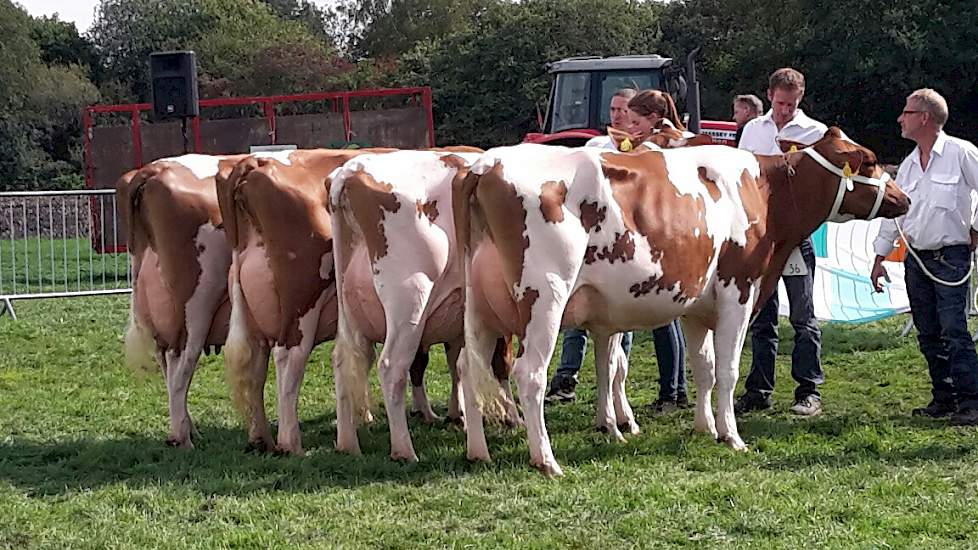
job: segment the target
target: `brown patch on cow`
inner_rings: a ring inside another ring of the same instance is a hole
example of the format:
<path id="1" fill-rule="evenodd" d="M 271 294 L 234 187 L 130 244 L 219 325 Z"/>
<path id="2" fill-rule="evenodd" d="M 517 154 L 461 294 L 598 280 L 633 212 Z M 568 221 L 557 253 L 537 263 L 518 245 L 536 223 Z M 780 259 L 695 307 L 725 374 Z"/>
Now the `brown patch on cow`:
<path id="1" fill-rule="evenodd" d="M 705 287 L 705 275 L 714 257 L 715 252 L 713 240 L 708 234 L 706 219 L 706 204 L 703 198 L 678 193 L 676 187 L 669 181 L 663 153 L 648 152 L 638 155 L 602 154 L 602 168 L 605 176 L 609 178 L 616 203 L 620 206 L 626 228 L 645 237 L 649 245 L 652 260 L 661 263 L 662 274 L 632 285 L 629 290 L 637 297 L 653 291 L 672 291 L 679 284 L 676 301 L 683 303 L 699 296 Z"/>
<path id="2" fill-rule="evenodd" d="M 516 357 L 521 358 L 524 352 L 525 328 L 528 323 L 531 316 L 532 307 L 539 297 L 539 291 L 530 287 L 525 287 L 522 298 L 517 301 L 517 308 L 522 325 L 522 331 L 519 335 L 520 339 L 519 348 Z"/>
<path id="3" fill-rule="evenodd" d="M 616 237 L 611 247 L 604 246 L 601 251 L 596 254 L 597 259 L 606 260 L 612 265 L 619 259 L 623 264 L 634 259 L 635 248 L 635 244 L 631 231 L 626 231 L 622 234 L 616 233 Z"/>
<path id="4" fill-rule="evenodd" d="M 427 217 L 431 223 L 434 223 L 439 214 L 437 206 L 437 201 L 433 200 L 423 203 L 418 198 L 416 201 L 416 209 L 419 220 L 423 216 Z"/>
<path id="5" fill-rule="evenodd" d="M 701 182 L 706 188 L 710 196 L 713 200 L 715 202 L 719 201 L 721 197 L 721 193 L 715 181 L 707 177 L 706 168 L 701 166 L 697 171 Z"/>
<path id="6" fill-rule="evenodd" d="M 549 223 L 560 223 L 564 220 L 563 207 L 566 198 L 567 190 L 566 184 L 562 181 L 548 181 L 541 186 L 540 203 L 540 209 L 545 220 Z"/>
<path id="7" fill-rule="evenodd" d="M 464 159 L 456 155 L 443 155 L 439 157 L 439 160 L 449 168 L 457 170 L 462 169 L 467 167 L 467 164 Z"/>
<path id="8" fill-rule="evenodd" d="M 385 232 L 384 221 L 387 213 L 397 213 L 401 205 L 396 194 L 392 193 L 393 185 L 376 181 L 369 173 L 358 171 L 346 178 L 343 191 L 361 230 L 373 263 L 386 256 L 388 252 L 388 242 Z"/>
<path id="9" fill-rule="evenodd" d="M 597 261 L 596 252 L 597 254 L 597 246 L 589 245 L 585 251 L 584 261 L 586 265 L 591 265 Z"/>
<path id="10" fill-rule="evenodd" d="M 497 164 L 485 174 L 479 177 L 475 191 L 475 195 L 501 259 L 503 275 L 508 287 L 512 288 L 521 281 L 526 251 L 530 245 L 526 222 L 527 214 L 523 197 L 519 195 L 514 185 L 503 178 L 501 165 Z M 521 317 L 521 323 L 524 328 L 529 319 Z"/>
<path id="11" fill-rule="evenodd" d="M 717 270 L 719 281 L 736 285 L 740 293 L 739 302 L 744 305 L 748 301 L 751 287 L 765 274 L 769 267 L 774 248 L 773 241 L 767 236 L 769 183 L 763 175 L 760 181 L 755 180 L 745 169 L 741 175 L 741 181 L 738 190 L 748 222 L 748 229 L 746 233 L 746 245 L 741 245 L 729 240 L 723 243 L 720 250 Z"/>
<path id="12" fill-rule="evenodd" d="M 600 224 L 606 219 L 607 206 L 598 207 L 598 202 L 592 202 L 582 201 L 580 205 L 580 220 L 586 232 L 590 233 L 593 228 L 595 232 L 600 232 L 601 228 Z"/>

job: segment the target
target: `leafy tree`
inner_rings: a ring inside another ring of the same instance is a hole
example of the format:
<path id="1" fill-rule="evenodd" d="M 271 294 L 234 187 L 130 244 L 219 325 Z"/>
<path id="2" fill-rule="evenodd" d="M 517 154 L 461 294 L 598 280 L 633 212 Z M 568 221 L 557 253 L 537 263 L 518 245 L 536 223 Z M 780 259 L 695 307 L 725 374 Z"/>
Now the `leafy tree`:
<path id="1" fill-rule="evenodd" d="M 500 3 L 496 0 L 357 0 L 341 5 L 338 10 L 346 20 L 346 36 L 342 37 L 349 45 L 353 57 L 379 57 L 396 56 L 409 50 L 416 44 L 425 40 L 435 40 L 452 34 L 470 29 L 472 20 L 492 5 Z"/>
<path id="2" fill-rule="evenodd" d="M 619 0 L 528 0 L 518 4 L 496 4 L 491 6 L 474 21 L 471 29 L 437 41 L 423 41 L 402 57 L 399 81 L 404 84 L 430 84 L 433 89 L 437 136 L 440 143 L 465 143 L 484 146 L 515 143 L 527 132 L 536 130 L 536 109 L 544 104 L 549 90 L 549 76 L 546 71 L 546 62 L 574 55 L 613 55 L 654 52 L 659 39 L 657 28 L 657 5 Z"/>
<path id="3" fill-rule="evenodd" d="M 60 26 L 56 19 L 33 20 L 20 8 L 7 0 L 0 0 L 0 32 L 4 38 L 0 45 L 0 147 L 5 151 L 0 160 L 0 189 L 14 189 L 58 186 L 67 179 L 77 183 L 80 179 L 80 155 L 77 147 L 81 134 L 78 114 L 81 106 L 97 99 L 97 92 L 87 77 L 87 68 L 80 65 L 65 65 L 58 62 L 80 60 L 51 55 L 42 59 L 42 55 L 58 52 L 67 53 L 69 49 L 46 31 Z M 65 32 L 60 35 L 69 44 L 73 44 L 71 33 Z"/>
<path id="4" fill-rule="evenodd" d="M 94 67 L 96 58 L 93 46 L 89 41 L 80 35 L 74 23 L 60 21 L 56 15 L 52 17 L 43 16 L 34 19 L 31 37 L 39 48 L 41 61 L 49 65 L 78 65 L 88 68 Z"/>

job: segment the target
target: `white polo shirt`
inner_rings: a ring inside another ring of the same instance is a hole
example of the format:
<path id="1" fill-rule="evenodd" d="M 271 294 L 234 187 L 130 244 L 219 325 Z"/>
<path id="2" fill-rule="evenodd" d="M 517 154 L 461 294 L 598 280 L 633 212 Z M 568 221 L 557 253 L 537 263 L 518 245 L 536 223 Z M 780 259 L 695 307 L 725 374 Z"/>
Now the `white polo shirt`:
<path id="1" fill-rule="evenodd" d="M 777 155 L 783 153 L 776 142 L 780 139 L 793 141 L 807 145 L 817 141 L 827 132 L 827 126 L 820 122 L 807 116 L 801 109 L 797 109 L 793 118 L 779 132 L 773 118 L 773 112 L 770 110 L 762 116 L 752 119 L 744 127 L 738 147 L 756 154 L 767 155 Z M 849 139 L 843 134 L 844 139 Z"/>
<path id="2" fill-rule="evenodd" d="M 896 183 L 911 199 L 911 206 L 907 214 L 898 219 L 911 247 L 920 250 L 936 250 L 946 246 L 970 243 L 970 228 L 978 229 L 975 217 L 975 194 L 978 190 L 978 147 L 965 140 L 949 136 L 942 131 L 935 141 L 926 170 L 920 165 L 920 150 L 917 146 L 899 166 Z M 886 256 L 893 248 L 898 232 L 894 220 L 883 220 L 873 247 L 877 255 Z"/>
<path id="3" fill-rule="evenodd" d="M 596 136 L 592 138 L 585 143 L 585 147 L 594 147 L 608 149 L 614 151 L 619 151 L 612 140 L 610 136 L 606 135 L 601 136 Z M 660 148 L 654 143 L 646 141 L 641 144 L 652 150 L 660 150 Z"/>

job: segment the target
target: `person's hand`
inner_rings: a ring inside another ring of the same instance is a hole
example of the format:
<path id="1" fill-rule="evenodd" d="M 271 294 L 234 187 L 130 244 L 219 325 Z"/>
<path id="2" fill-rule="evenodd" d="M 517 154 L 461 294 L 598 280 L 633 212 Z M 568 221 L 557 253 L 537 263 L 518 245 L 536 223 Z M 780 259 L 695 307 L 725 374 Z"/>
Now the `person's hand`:
<path id="1" fill-rule="evenodd" d="M 607 128 L 607 132 L 612 141 L 615 146 L 615 148 L 620 150 L 621 143 L 627 138 L 633 146 L 638 145 L 638 141 L 636 140 L 636 136 L 626 131 L 620 130 L 609 126 Z"/>
<path id="2" fill-rule="evenodd" d="M 882 276 L 887 282 L 891 281 L 886 269 L 883 265 L 884 257 L 877 255 L 870 275 L 871 283 L 875 292 L 879 293 L 883 292 L 882 285 L 879 280 Z M 972 239 L 974 243 L 974 233 Z"/>
<path id="3" fill-rule="evenodd" d="M 971 228 L 970 231 L 970 249 L 973 253 L 978 247 L 978 233 L 975 229 Z"/>

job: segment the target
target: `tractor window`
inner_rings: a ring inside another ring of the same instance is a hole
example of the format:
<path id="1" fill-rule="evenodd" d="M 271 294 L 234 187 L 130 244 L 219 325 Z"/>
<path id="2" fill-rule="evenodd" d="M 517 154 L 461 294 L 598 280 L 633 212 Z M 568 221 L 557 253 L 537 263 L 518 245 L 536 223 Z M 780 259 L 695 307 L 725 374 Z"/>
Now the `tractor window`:
<path id="1" fill-rule="evenodd" d="M 588 128 L 588 111 L 590 103 L 590 78 L 588 73 L 564 73 L 557 76 L 555 91 L 553 112 L 554 116 L 552 131 L 557 132 L 572 129 Z"/>
<path id="2" fill-rule="evenodd" d="M 600 107 L 599 128 L 603 128 L 610 124 L 610 116 L 609 109 L 611 98 L 616 91 L 625 88 L 632 88 L 640 91 L 648 89 L 665 89 L 661 77 L 661 71 L 648 69 L 638 71 L 625 71 L 603 72 L 599 74 L 601 95 L 598 103 Z"/>

